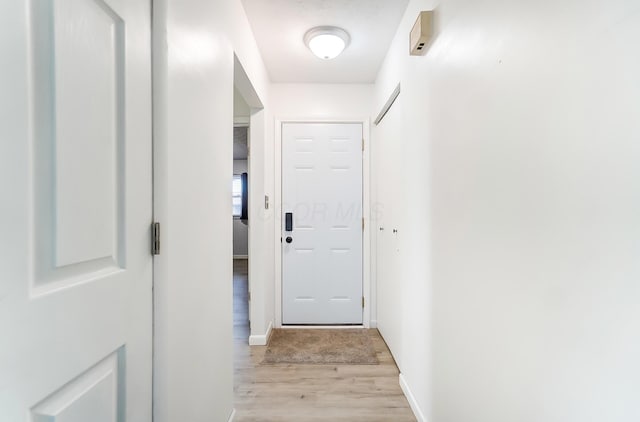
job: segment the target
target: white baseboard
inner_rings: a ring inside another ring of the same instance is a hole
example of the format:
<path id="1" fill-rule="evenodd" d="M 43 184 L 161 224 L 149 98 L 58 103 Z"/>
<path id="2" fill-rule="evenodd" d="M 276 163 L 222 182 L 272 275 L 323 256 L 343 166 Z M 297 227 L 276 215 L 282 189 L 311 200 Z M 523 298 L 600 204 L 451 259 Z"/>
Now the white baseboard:
<path id="1" fill-rule="evenodd" d="M 370 328 L 377 328 L 377 320 L 371 320 L 370 323 Z"/>
<path id="2" fill-rule="evenodd" d="M 278 328 L 286 330 L 287 329 L 336 329 L 334 330 L 343 329 L 362 329 L 367 328 L 363 325 L 284 325 Z"/>
<path id="3" fill-rule="evenodd" d="M 249 340 L 249 345 L 253 346 L 254 345 L 258 345 L 262 346 L 267 345 L 272 332 L 273 325 L 271 321 L 270 321 L 267 328 L 266 333 L 263 335 L 250 335 Z"/>
<path id="4" fill-rule="evenodd" d="M 236 414 L 236 412 L 235 407 L 232 411 L 232 412 L 228 419 L 228 422 L 232 422 L 233 421 Z"/>
<path id="5" fill-rule="evenodd" d="M 246 259 L 244 260 L 248 259 L 248 255 L 233 255 L 233 259 Z"/>
<path id="6" fill-rule="evenodd" d="M 399 383 L 402 390 L 409 403 L 410 406 L 418 422 L 426 422 L 426 419 L 416 400 L 407 383 L 402 373 L 399 376 Z"/>

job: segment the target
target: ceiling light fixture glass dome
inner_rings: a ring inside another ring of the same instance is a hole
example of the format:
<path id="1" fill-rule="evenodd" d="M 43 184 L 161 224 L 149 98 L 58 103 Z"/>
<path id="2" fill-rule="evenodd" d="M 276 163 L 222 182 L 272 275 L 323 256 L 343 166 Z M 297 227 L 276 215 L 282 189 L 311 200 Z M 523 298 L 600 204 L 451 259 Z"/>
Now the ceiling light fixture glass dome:
<path id="1" fill-rule="evenodd" d="M 349 34 L 344 30 L 340 28 L 331 26 L 323 26 L 313 28 L 307 31 L 304 37 L 304 41 L 308 48 L 319 58 L 327 60 L 335 58 L 348 46 L 350 39 Z"/>

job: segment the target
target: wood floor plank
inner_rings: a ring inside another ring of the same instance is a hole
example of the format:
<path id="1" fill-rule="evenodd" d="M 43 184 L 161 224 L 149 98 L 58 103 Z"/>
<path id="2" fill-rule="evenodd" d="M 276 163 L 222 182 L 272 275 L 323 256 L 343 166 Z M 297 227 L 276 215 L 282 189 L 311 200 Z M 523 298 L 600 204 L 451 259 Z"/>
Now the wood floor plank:
<path id="1" fill-rule="evenodd" d="M 398 384 L 398 370 L 386 345 L 377 330 L 368 330 L 375 347 L 380 365 L 306 365 L 302 364 L 260 365 L 267 347 L 248 345 L 249 328 L 248 324 L 247 285 L 248 273 L 246 260 L 234 260 L 234 342 L 235 352 L 234 385 L 236 414 L 233 422 L 304 422 L 327 421 L 350 422 L 406 422 L 416 420 Z"/>

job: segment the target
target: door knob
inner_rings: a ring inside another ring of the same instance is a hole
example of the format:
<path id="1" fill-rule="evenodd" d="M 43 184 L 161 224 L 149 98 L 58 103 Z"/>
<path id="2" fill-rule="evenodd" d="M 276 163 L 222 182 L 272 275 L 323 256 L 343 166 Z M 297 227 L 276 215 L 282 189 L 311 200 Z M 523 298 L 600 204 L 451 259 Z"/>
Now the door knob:
<path id="1" fill-rule="evenodd" d="M 285 243 L 292 243 L 293 240 L 291 236 L 287 236 L 289 237 L 286 237 L 285 241 L 287 242 Z"/>

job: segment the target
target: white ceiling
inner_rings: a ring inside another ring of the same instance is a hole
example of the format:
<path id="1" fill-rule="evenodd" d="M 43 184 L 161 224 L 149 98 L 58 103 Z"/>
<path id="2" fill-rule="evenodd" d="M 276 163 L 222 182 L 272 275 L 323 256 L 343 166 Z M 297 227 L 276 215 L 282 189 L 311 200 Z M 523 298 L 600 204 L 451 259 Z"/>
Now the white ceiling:
<path id="1" fill-rule="evenodd" d="M 409 0 L 242 0 L 260 50 L 272 82 L 323 83 L 373 83 Z M 304 44 L 303 37 L 306 31 L 313 27 L 326 25 L 342 27 L 350 34 L 351 43 L 341 55 L 332 60 L 322 60 L 314 56 Z"/>

